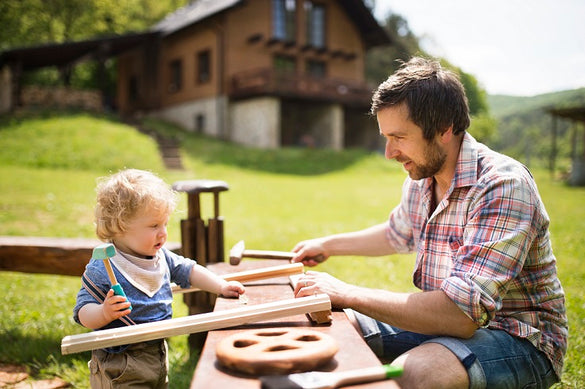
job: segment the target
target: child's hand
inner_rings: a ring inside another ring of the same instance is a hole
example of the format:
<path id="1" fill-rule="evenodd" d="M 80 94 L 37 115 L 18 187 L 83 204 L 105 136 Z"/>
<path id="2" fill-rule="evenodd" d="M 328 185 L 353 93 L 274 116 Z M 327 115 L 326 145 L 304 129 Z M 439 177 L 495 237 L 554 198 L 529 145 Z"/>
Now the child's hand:
<path id="1" fill-rule="evenodd" d="M 245 290 L 244 286 L 239 282 L 237 281 L 228 281 L 222 284 L 220 294 L 225 297 L 239 297 L 240 294 L 244 294 Z"/>
<path id="2" fill-rule="evenodd" d="M 124 296 L 115 295 L 113 290 L 111 288 L 107 294 L 102 306 L 103 313 L 106 320 L 108 320 L 108 323 L 115 320 L 127 315 L 132 311 L 128 309 L 131 305 Z"/>

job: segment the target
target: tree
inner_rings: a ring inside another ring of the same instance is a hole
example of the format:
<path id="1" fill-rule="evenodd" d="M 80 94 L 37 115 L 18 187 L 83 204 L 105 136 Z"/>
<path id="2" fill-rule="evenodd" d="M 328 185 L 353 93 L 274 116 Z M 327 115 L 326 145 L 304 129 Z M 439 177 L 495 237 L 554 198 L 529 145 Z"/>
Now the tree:
<path id="1" fill-rule="evenodd" d="M 411 31 L 405 18 L 398 14 L 390 13 L 381 24 L 393 42 L 390 46 L 379 47 L 371 49 L 366 59 L 366 79 L 372 84 L 377 85 L 383 81 L 399 67 L 402 61 L 406 61 L 413 56 L 431 57 L 419 46 L 419 38 Z M 458 74 L 466 92 L 468 98 L 470 113 L 473 117 L 472 123 L 469 132 L 482 142 L 487 142 L 495 136 L 497 128 L 497 121 L 490 116 L 486 92 L 479 84 L 475 77 L 444 59 L 440 59 L 442 65 Z"/>

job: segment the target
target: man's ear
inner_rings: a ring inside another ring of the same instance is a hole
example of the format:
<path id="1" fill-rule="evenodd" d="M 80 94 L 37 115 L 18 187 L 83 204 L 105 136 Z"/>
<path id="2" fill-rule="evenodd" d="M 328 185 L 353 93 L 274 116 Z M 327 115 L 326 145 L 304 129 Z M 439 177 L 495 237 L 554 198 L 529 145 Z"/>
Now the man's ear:
<path id="1" fill-rule="evenodd" d="M 453 130 L 453 125 L 448 126 L 450 127 L 445 128 L 441 134 L 439 136 L 441 143 L 446 144 L 450 142 L 453 138 L 454 137 Z"/>

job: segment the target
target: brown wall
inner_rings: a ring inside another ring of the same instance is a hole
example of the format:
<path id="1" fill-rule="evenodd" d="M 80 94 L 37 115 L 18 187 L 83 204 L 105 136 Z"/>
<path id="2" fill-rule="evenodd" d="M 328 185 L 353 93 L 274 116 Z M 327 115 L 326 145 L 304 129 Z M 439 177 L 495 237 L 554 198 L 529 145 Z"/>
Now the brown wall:
<path id="1" fill-rule="evenodd" d="M 364 83 L 364 65 L 365 49 L 357 28 L 335 0 L 320 0 L 326 10 L 326 51 L 302 50 L 306 42 L 303 0 L 297 0 L 297 38 L 294 45 L 287 46 L 280 42 L 269 44 L 272 34 L 272 0 L 254 0 L 243 3 L 176 33 L 162 39 L 159 51 L 151 48 L 137 50 L 120 56 L 119 64 L 118 103 L 122 112 L 138 108 L 162 108 L 190 101 L 224 95 L 228 92 L 232 77 L 241 72 L 262 69 L 271 69 L 275 55 L 290 55 L 297 59 L 296 71 L 300 75 L 306 74 L 305 68 L 307 59 L 323 61 L 327 63 L 327 78 L 357 83 Z M 208 83 L 200 84 L 196 82 L 197 54 L 202 50 L 211 50 L 211 77 Z M 170 64 L 175 59 L 182 60 L 182 88 L 177 91 L 168 90 L 171 79 Z M 132 105 L 128 99 L 129 81 L 133 74 L 138 77 L 139 100 Z M 354 58 L 346 58 L 350 54 L 355 54 Z M 157 64 L 158 70 L 153 68 L 153 63 Z M 255 36 L 260 38 L 256 40 L 250 40 Z M 344 55 L 335 56 L 336 52 Z"/>
<path id="2" fill-rule="evenodd" d="M 218 67 L 217 30 L 219 26 L 216 22 L 217 17 L 190 27 L 165 39 L 161 52 L 160 65 L 160 75 L 159 85 L 161 92 L 161 103 L 162 107 L 179 103 L 185 101 L 189 101 L 218 95 L 217 71 Z M 209 81 L 202 83 L 197 82 L 197 57 L 198 53 L 209 49 L 210 55 L 210 63 L 211 73 Z M 178 91 L 170 91 L 169 87 L 171 80 L 170 65 L 173 60 L 182 60 L 182 88 Z"/>

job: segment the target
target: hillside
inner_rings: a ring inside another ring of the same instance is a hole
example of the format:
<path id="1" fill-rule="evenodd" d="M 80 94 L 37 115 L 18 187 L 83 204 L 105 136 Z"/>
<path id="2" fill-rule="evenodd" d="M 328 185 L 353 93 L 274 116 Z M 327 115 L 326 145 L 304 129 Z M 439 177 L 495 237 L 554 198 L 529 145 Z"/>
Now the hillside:
<path id="1" fill-rule="evenodd" d="M 488 95 L 488 102 L 491 114 L 497 119 L 522 112 L 531 111 L 545 107 L 555 106 L 556 107 L 585 105 L 585 88 L 550 93 L 532 96 Z"/>
<path id="2" fill-rule="evenodd" d="M 547 112 L 547 108 L 585 106 L 585 88 L 578 89 L 545 94 L 528 97 L 499 95 L 491 95 L 487 97 L 491 115 L 497 120 L 497 136 L 488 145 L 503 153 L 511 156 L 530 166 L 548 167 L 552 150 L 551 141 L 552 137 L 553 117 Z M 562 171 L 568 171 L 570 164 L 571 138 L 572 130 L 576 124 L 568 120 L 557 120 L 557 166 Z"/>

